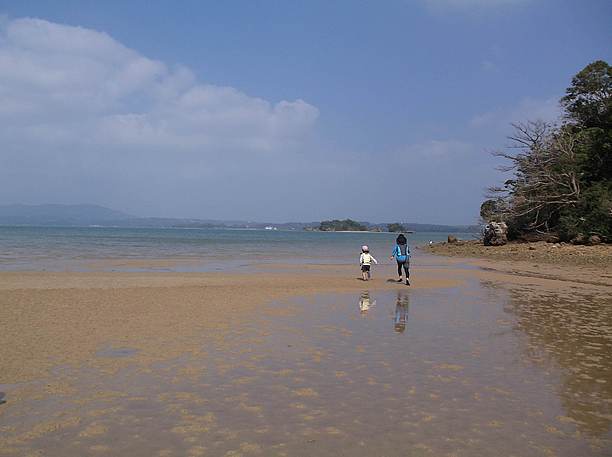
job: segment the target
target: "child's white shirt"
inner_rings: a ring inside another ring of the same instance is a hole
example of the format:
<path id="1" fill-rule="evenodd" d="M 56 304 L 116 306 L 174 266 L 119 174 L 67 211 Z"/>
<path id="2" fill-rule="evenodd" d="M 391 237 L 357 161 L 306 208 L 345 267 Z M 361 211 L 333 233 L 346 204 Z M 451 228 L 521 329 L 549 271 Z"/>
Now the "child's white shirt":
<path id="1" fill-rule="evenodd" d="M 360 265 L 371 265 L 371 262 L 374 262 L 376 264 L 378 264 L 377 260 L 370 254 L 368 253 L 362 253 L 360 257 Z"/>

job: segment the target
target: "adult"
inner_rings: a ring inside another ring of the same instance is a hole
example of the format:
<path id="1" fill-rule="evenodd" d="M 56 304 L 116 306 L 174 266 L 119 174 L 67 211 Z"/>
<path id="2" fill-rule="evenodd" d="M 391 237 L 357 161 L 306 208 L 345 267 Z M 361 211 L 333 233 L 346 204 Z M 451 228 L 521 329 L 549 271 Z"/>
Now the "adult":
<path id="1" fill-rule="evenodd" d="M 405 284 L 410 285 L 409 279 L 410 275 L 409 271 L 410 261 L 410 252 L 409 248 L 407 244 L 407 240 L 404 234 L 401 234 L 397 237 L 396 242 L 391 259 L 395 258 L 397 263 L 398 273 L 399 278 L 397 282 L 402 282 L 402 269 L 405 274 Z"/>

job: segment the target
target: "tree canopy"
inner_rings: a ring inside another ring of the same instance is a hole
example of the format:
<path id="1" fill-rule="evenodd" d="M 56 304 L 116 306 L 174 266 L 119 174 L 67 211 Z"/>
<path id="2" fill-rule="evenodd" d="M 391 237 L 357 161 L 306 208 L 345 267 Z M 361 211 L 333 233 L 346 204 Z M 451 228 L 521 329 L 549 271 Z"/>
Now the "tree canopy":
<path id="1" fill-rule="evenodd" d="M 333 220 L 323 221 L 320 223 L 319 230 L 324 231 L 367 231 L 368 227 L 364 225 L 350 219 L 343 220 Z"/>
<path id="2" fill-rule="evenodd" d="M 391 223 L 387 225 L 387 228 L 388 232 L 405 232 L 406 230 L 406 228 L 400 223 Z"/>
<path id="3" fill-rule="evenodd" d="M 492 198 L 484 202 L 481 208 L 481 217 L 486 220 L 503 220 L 509 225 L 509 236 L 519 237 L 529 233 L 554 234 L 565 239 L 595 235 L 612 242 L 612 67 L 603 61 L 596 61 L 588 65 L 574 77 L 561 102 L 564 112 L 564 120 L 561 126 L 555 126 L 539 121 L 513 124 L 514 134 L 508 138 L 513 142 L 509 149 L 493 153 L 505 159 L 508 164 L 499 168 L 505 172 L 512 172 L 513 176 L 501 186 L 490 188 Z"/>

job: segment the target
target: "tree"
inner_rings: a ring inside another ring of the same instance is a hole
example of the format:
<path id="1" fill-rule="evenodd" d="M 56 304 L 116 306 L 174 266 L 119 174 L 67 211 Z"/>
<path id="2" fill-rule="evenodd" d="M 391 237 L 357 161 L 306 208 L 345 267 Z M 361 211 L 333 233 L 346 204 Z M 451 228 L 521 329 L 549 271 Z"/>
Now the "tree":
<path id="1" fill-rule="evenodd" d="M 503 215 L 505 212 L 505 204 L 503 198 L 498 197 L 496 198 L 489 199 L 482 203 L 480 209 L 480 217 L 484 223 L 493 222 L 500 222 L 504 220 Z"/>
<path id="2" fill-rule="evenodd" d="M 552 233 L 568 239 L 578 235 L 596 234 L 612 242 L 612 68 L 606 62 L 597 61 L 588 65 L 574 77 L 561 102 L 565 112 L 565 121 L 559 128 L 542 122 L 530 122 L 514 124 L 514 134 L 510 137 L 512 144 L 509 149 L 493 154 L 506 160 L 510 163 L 499 168 L 505 172 L 512 172 L 513 176 L 500 186 L 490 188 L 490 199 L 481 205 L 481 217 L 487 220 L 501 220 L 507 223 L 510 237 L 522 236 L 528 232 Z"/>
<path id="3" fill-rule="evenodd" d="M 387 227 L 388 232 L 402 232 L 406 231 L 405 227 L 400 223 L 390 223 L 392 224 L 388 224 Z"/>
<path id="4" fill-rule="evenodd" d="M 513 142 L 509 152 L 500 151 L 493 154 L 509 161 L 510 165 L 500 167 L 502 171 L 514 173 L 514 179 L 507 180 L 502 187 L 494 187 L 490 189 L 492 195 L 497 196 L 492 207 L 490 203 L 484 209 L 494 209 L 501 213 L 501 219 L 509 220 L 509 227 L 518 226 L 524 230 L 548 232 L 558 223 L 562 210 L 579 202 L 581 189 L 578 176 L 576 157 L 576 139 L 571 133 L 557 130 L 547 123 L 539 121 L 513 124 L 515 132 L 510 138 Z"/>
<path id="5" fill-rule="evenodd" d="M 566 95 L 560 100 L 566 112 L 566 118 L 583 128 L 599 127 L 604 128 L 610 128 L 610 118 L 612 110 L 612 67 L 604 61 L 598 60 L 588 65 L 573 77 L 571 86 L 566 89 Z"/>
<path id="6" fill-rule="evenodd" d="M 350 219 L 343 220 L 333 220 L 323 221 L 320 223 L 319 230 L 324 231 L 367 231 L 368 229 L 366 226 Z"/>
<path id="7" fill-rule="evenodd" d="M 599 60 L 588 65 L 573 78 L 571 86 L 566 90 L 566 95 L 561 99 L 561 103 L 565 110 L 566 118 L 568 122 L 564 128 L 579 135 L 579 155 L 584 181 L 590 183 L 605 179 L 612 179 L 612 67 L 603 61 Z"/>

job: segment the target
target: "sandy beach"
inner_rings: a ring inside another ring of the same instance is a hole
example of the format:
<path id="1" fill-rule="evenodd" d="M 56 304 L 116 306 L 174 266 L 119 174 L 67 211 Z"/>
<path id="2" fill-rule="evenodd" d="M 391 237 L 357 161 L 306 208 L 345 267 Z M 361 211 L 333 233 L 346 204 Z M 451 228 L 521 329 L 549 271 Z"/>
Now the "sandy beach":
<path id="1" fill-rule="evenodd" d="M 178 273 L 41 273 L 0 273 L 0 311 L 3 317 L 0 344 L 4 348 L 0 383 L 13 383 L 27 381 L 45 374 L 45 370 L 57 365 L 91 362 L 100 346 L 109 341 L 139 349 L 138 361 L 150 362 L 194 351 L 202 336 L 213 329 L 217 332 L 239 324 L 244 315 L 261 312 L 263 305 L 274 301 L 319 293 L 360 292 L 365 285 L 349 266 L 318 266 L 272 265 L 265 268 L 279 271 L 252 274 Z M 416 282 L 412 288 L 431 288 L 456 286 L 461 282 L 442 272 L 436 272 L 432 277 Z M 369 289 L 392 288 L 406 288 L 402 285 L 389 284 L 384 277 L 366 283 Z"/>
<path id="2" fill-rule="evenodd" d="M 0 12 L 0 457 L 612 457 L 612 67 L 609 62 L 610 1 L 572 2 L 433 0 L 406 2 L 182 2 L 7 1 Z"/>
<path id="3" fill-rule="evenodd" d="M 489 455 L 492 450 L 503 452 L 519 445 L 512 437 L 496 443 L 488 433 L 525 427 L 526 437 L 535 426 L 544 429 L 520 448 L 535 455 L 569 455 L 587 449 L 594 455 L 605 455 L 611 445 L 610 416 L 612 362 L 610 358 L 612 280 L 604 270 L 517 262 L 498 262 L 427 256 L 420 256 L 413 269 L 411 287 L 396 283 L 393 264 L 378 266 L 370 283 L 362 282 L 354 266 L 268 264 L 256 273 L 1 272 L 0 277 L 1 348 L 0 390 L 6 393 L 6 403 L 0 406 L 0 455 L 314 455 L 299 453 L 306 442 L 317 455 L 338 455 L 341 449 L 351 448 L 353 455 L 372 455 L 373 449 L 386 449 L 385 455 L 401 455 L 410 448 L 419 455 Z M 502 341 L 486 343 L 492 333 L 511 331 L 531 349 L 519 356 L 537 368 L 508 377 L 499 361 Z M 387 322 L 383 309 L 397 301 L 396 312 L 405 299 L 411 309 L 407 335 L 389 333 L 368 335 L 374 322 Z M 350 416 L 380 422 L 380 435 L 354 441 L 355 431 L 375 427 L 351 421 Z M 452 432 L 453 414 L 468 410 L 473 422 Z M 395 365 L 403 344 L 396 336 L 413 338 L 405 364 Z M 373 302 L 370 314 L 358 313 L 356 302 L 359 296 Z M 575 336 L 562 341 L 550 339 L 548 332 L 569 332 Z M 377 403 L 365 408 L 348 400 L 362 396 Z M 564 386 L 559 407 L 554 393 L 556 382 Z M 386 434 L 404 433 L 409 438 L 397 441 Z M 146 425 L 159 413 L 166 418 L 160 423 Z M 571 309 L 578 321 L 557 314 Z M 429 424 L 435 435 L 420 431 L 421 424 Z M 505 311 L 496 307 L 496 297 L 503 297 Z M 539 391 L 539 400 L 532 399 L 528 389 Z M 564 405 L 573 395 L 585 400 Z M 451 448 L 444 440 L 457 435 Z M 392 426 L 384 415 L 397 416 Z M 579 353 L 587 354 L 588 364 L 584 365 Z M 377 348 L 377 339 L 389 347 Z"/>

